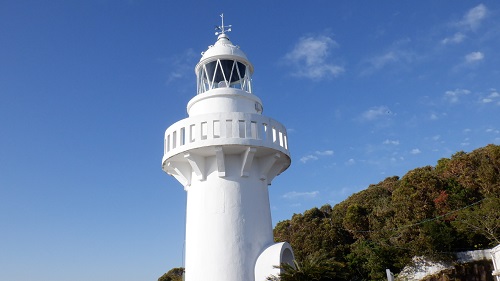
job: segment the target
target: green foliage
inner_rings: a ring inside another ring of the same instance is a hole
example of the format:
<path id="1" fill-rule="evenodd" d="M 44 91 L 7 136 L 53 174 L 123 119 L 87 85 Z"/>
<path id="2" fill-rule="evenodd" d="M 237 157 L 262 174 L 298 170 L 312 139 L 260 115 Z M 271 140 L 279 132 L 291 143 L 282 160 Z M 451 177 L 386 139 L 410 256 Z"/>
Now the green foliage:
<path id="1" fill-rule="evenodd" d="M 453 224 L 458 230 L 464 233 L 467 233 L 469 238 L 473 242 L 475 247 L 490 247 L 500 244 L 500 198 L 496 197 L 488 197 L 479 204 L 478 204 L 459 213 Z"/>
<path id="2" fill-rule="evenodd" d="M 159 278 L 158 277 L 158 281 L 182 281 L 182 277 L 184 273 L 184 268 L 180 267 L 182 268 L 174 268 L 170 270 Z"/>
<path id="3" fill-rule="evenodd" d="M 291 219 L 278 223 L 274 230 L 276 241 L 287 241 L 291 243 L 298 261 L 294 271 L 284 265 L 285 280 L 385 280 L 385 268 L 397 272 L 410 263 L 413 256 L 425 256 L 431 259 L 451 259 L 453 252 L 487 248 L 500 243 L 500 146 L 489 145 L 469 153 L 459 152 L 449 158 L 440 159 L 435 167 L 428 166 L 412 170 L 402 177 L 390 177 L 377 184 L 370 185 L 367 189 L 352 195 L 344 201 L 332 207 L 328 205 L 306 211 L 302 214 L 295 214 Z M 326 276 L 335 276 L 336 279 L 314 279 L 316 270 L 323 270 Z M 313 257 L 322 257 L 319 261 Z"/>
<path id="4" fill-rule="evenodd" d="M 280 266 L 281 272 L 280 276 L 271 276 L 266 280 L 275 281 L 323 281 L 346 280 L 346 276 L 343 272 L 344 265 L 341 263 L 332 261 L 323 257 L 316 257 L 312 256 L 299 263 L 295 259 L 293 265 L 291 265 L 284 263 Z"/>
<path id="5" fill-rule="evenodd" d="M 436 167 L 429 166 L 413 169 L 402 177 L 390 177 L 379 183 L 370 185 L 367 189 L 352 195 L 344 201 L 334 206 L 326 205 L 308 210 L 301 214 L 294 214 L 291 219 L 279 222 L 274 229 L 275 241 L 287 241 L 292 245 L 296 260 L 294 266 L 282 264 L 280 277 L 282 281 L 375 280 L 386 280 L 385 269 L 397 272 L 410 263 L 413 256 L 424 256 L 430 259 L 440 260 L 452 258 L 452 252 L 489 248 L 500 243 L 500 145 L 489 145 L 469 153 L 457 152 L 450 159 L 445 158 L 438 160 Z M 178 268 L 170 271 L 157 280 L 161 281 L 181 281 L 184 269 Z M 268 280 L 277 280 L 275 275 Z"/>

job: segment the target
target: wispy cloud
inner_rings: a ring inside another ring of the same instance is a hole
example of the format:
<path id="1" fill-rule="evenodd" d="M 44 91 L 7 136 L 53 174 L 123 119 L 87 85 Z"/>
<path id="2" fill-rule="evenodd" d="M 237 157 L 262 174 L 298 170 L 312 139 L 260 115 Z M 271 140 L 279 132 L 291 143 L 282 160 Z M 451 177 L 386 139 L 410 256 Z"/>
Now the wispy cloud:
<path id="1" fill-rule="evenodd" d="M 379 56 L 374 57 L 369 61 L 371 62 L 373 67 L 377 69 L 382 68 L 388 64 L 393 63 L 395 63 L 403 61 L 411 61 L 413 56 L 410 52 L 403 51 L 399 50 L 392 50 L 388 52 Z"/>
<path id="2" fill-rule="evenodd" d="M 331 156 L 335 153 L 334 152 L 333 150 L 326 150 L 322 151 L 316 151 L 312 154 L 306 155 L 300 158 L 300 161 L 305 164 L 307 162 L 312 160 L 312 161 L 320 159 L 318 158 L 320 157 L 327 156 Z"/>
<path id="3" fill-rule="evenodd" d="M 390 145 L 398 145 L 400 144 L 399 140 L 392 140 L 386 139 L 383 143 L 383 144 Z"/>
<path id="4" fill-rule="evenodd" d="M 368 75 L 373 73 L 378 70 L 382 69 L 389 65 L 398 64 L 398 65 L 411 63 L 416 57 L 415 53 L 405 50 L 397 49 L 395 50 L 391 50 L 379 55 L 369 58 L 367 61 L 368 66 L 362 70 L 361 75 Z"/>
<path id="5" fill-rule="evenodd" d="M 330 156 L 334 154 L 333 150 L 326 150 L 324 151 L 316 151 L 315 154 L 323 156 Z"/>
<path id="6" fill-rule="evenodd" d="M 484 103 L 492 103 L 500 100 L 500 94 L 495 90 L 493 90 L 489 95 L 481 99 L 481 102 Z M 499 104 L 498 102 L 497 104 Z"/>
<path id="7" fill-rule="evenodd" d="M 471 52 L 465 55 L 464 56 L 461 62 L 453 67 L 453 71 L 457 71 L 470 68 L 470 67 L 474 67 L 476 66 L 484 60 L 485 60 L 485 56 L 483 52 L 477 51 L 473 52 Z"/>
<path id="8" fill-rule="evenodd" d="M 303 163 L 305 163 L 311 160 L 318 160 L 318 157 L 314 155 L 310 154 L 311 155 L 307 155 L 300 158 L 300 161 Z"/>
<path id="9" fill-rule="evenodd" d="M 386 106 L 379 106 L 377 107 L 373 107 L 362 113 L 360 119 L 363 121 L 370 121 L 378 119 L 382 117 L 385 117 L 393 115 L 393 114 L 390 109 Z"/>
<path id="10" fill-rule="evenodd" d="M 362 76 L 371 74 L 375 72 L 390 66 L 399 66 L 397 67 L 406 66 L 415 61 L 418 57 L 415 52 L 411 50 L 411 45 L 412 41 L 408 38 L 403 38 L 405 39 L 398 40 L 392 43 L 392 45 L 385 51 L 368 58 L 364 60 L 363 64 L 365 65 L 360 73 Z"/>
<path id="11" fill-rule="evenodd" d="M 487 15 L 488 11 L 487 7 L 483 4 L 480 4 L 475 7 L 471 9 L 465 14 L 460 22 L 458 22 L 458 25 L 474 30 L 480 25 L 482 21 Z"/>
<path id="12" fill-rule="evenodd" d="M 356 164 L 356 163 L 355 159 L 351 158 L 345 162 L 346 165 L 351 166 Z"/>
<path id="13" fill-rule="evenodd" d="M 196 54 L 193 49 L 190 48 L 181 53 L 166 59 L 159 60 L 168 64 L 171 68 L 170 72 L 168 73 L 166 83 L 168 84 L 176 80 L 182 79 L 182 78 L 191 73 L 192 69 L 191 66 L 196 57 Z"/>
<path id="14" fill-rule="evenodd" d="M 459 20 L 452 22 L 451 25 L 454 29 L 459 29 L 454 34 L 445 38 L 440 42 L 443 44 L 458 44 L 463 42 L 467 37 L 467 33 L 475 31 L 481 24 L 486 17 L 488 13 L 487 7 L 483 4 L 480 4 L 467 11 L 463 17 Z"/>
<path id="15" fill-rule="evenodd" d="M 469 138 L 465 138 L 463 142 L 460 143 L 461 146 L 469 146 L 470 144 L 470 140 Z"/>
<path id="16" fill-rule="evenodd" d="M 455 90 L 450 90 L 445 92 L 444 96 L 445 100 L 446 100 L 451 103 L 458 103 L 461 97 L 468 95 L 471 93 L 469 90 L 465 89 L 457 89 Z"/>
<path id="17" fill-rule="evenodd" d="M 292 75 L 316 80 L 327 78 L 336 77 L 345 71 L 344 67 L 333 63 L 329 59 L 334 48 L 338 47 L 338 44 L 331 38 L 327 36 L 310 36 L 308 37 L 302 37 L 291 51 L 285 55 L 285 62 L 294 68 Z"/>
<path id="18" fill-rule="evenodd" d="M 441 43 L 444 44 L 448 44 L 452 43 L 457 44 L 462 42 L 467 37 L 462 32 L 458 32 L 456 33 L 450 37 L 448 37 L 442 40 Z"/>
<path id="19" fill-rule="evenodd" d="M 491 128 L 489 128 L 484 131 L 487 133 L 492 133 L 499 134 L 500 132 L 500 130 L 495 129 Z"/>
<path id="20" fill-rule="evenodd" d="M 318 196 L 319 195 L 319 191 L 304 192 L 290 191 L 292 192 L 285 193 L 282 197 L 286 199 L 293 199 L 310 198 L 314 198 Z"/>
<path id="21" fill-rule="evenodd" d="M 417 148 L 415 148 L 411 150 L 410 153 L 414 155 L 422 153 L 421 152 L 421 150 Z"/>
<path id="22" fill-rule="evenodd" d="M 465 62 L 469 64 L 471 63 L 475 63 L 480 61 L 484 59 L 484 55 L 483 53 L 478 51 L 479 52 L 472 52 L 466 55 L 465 58 Z"/>

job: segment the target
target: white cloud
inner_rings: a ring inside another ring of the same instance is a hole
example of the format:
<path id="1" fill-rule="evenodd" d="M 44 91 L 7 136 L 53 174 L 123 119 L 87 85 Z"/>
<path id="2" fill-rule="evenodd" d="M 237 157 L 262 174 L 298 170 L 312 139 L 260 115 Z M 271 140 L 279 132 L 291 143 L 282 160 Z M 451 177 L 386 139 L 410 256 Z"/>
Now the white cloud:
<path id="1" fill-rule="evenodd" d="M 193 62 L 196 58 L 196 54 L 193 49 L 187 49 L 181 54 L 177 54 L 167 59 L 159 59 L 159 61 L 163 63 L 167 63 L 172 69 L 168 75 L 167 74 L 167 79 L 166 83 L 168 84 L 176 80 L 182 79 L 182 78 L 188 76 L 186 75 L 191 75 L 191 70 L 192 72 L 191 66 Z"/>
<path id="2" fill-rule="evenodd" d="M 444 96 L 446 100 L 450 102 L 451 103 L 457 103 L 461 97 L 466 95 L 470 94 L 470 91 L 466 89 L 457 89 L 452 91 L 453 90 L 446 91 Z"/>
<path id="3" fill-rule="evenodd" d="M 399 140 L 392 140 L 386 139 L 383 143 L 383 144 L 392 145 L 398 145 L 400 144 Z"/>
<path id="4" fill-rule="evenodd" d="M 323 151 L 315 151 L 314 154 L 310 154 L 302 157 L 300 160 L 303 163 L 305 163 L 311 160 L 317 160 L 322 156 L 331 156 L 335 153 L 334 152 L 333 150 L 325 150 Z"/>
<path id="5" fill-rule="evenodd" d="M 315 153 L 316 155 L 325 156 L 330 156 L 334 154 L 333 150 L 327 150 L 323 151 L 316 151 Z"/>
<path id="6" fill-rule="evenodd" d="M 293 50 L 285 55 L 285 62 L 293 66 L 294 70 L 293 75 L 299 77 L 314 79 L 320 79 L 334 77 L 338 76 L 345 71 L 344 67 L 331 63 L 328 59 L 331 54 L 333 48 L 338 47 L 338 45 L 332 38 L 325 36 L 319 36 L 315 37 L 304 37 L 300 38 L 298 43 L 295 46 Z"/>
<path id="7" fill-rule="evenodd" d="M 472 130 L 468 128 L 467 128 L 463 130 L 463 133 L 470 133 Z"/>
<path id="8" fill-rule="evenodd" d="M 472 52 L 466 55 L 465 58 L 465 62 L 468 63 L 474 63 L 480 61 L 484 59 L 484 55 L 483 53 L 478 51 L 479 52 Z"/>
<path id="9" fill-rule="evenodd" d="M 361 120 L 368 121 L 374 120 L 384 116 L 388 116 L 393 114 L 392 113 L 390 109 L 386 106 L 380 106 L 376 107 L 373 107 L 366 111 L 362 113 L 361 118 Z"/>
<path id="10" fill-rule="evenodd" d="M 471 9 L 467 12 L 459 23 L 459 25 L 475 30 L 480 24 L 482 20 L 486 17 L 488 11 L 486 6 L 483 4 L 479 4 L 479 5 Z"/>
<path id="11" fill-rule="evenodd" d="M 385 53 L 371 58 L 367 60 L 368 66 L 363 70 L 361 74 L 364 75 L 370 74 L 377 70 L 381 69 L 391 64 L 410 63 L 415 60 L 415 54 L 409 51 L 403 50 L 398 46 L 393 49 Z"/>
<path id="12" fill-rule="evenodd" d="M 481 23 L 486 17 L 488 13 L 487 7 L 483 4 L 480 4 L 466 12 L 466 14 L 459 20 L 452 23 L 452 26 L 459 29 L 456 33 L 451 36 L 447 37 L 440 42 L 445 45 L 448 44 L 458 44 L 462 42 L 467 38 L 466 34 L 469 32 L 474 31 L 479 27 Z"/>
<path id="13" fill-rule="evenodd" d="M 393 62 L 397 62 L 399 59 L 399 57 L 395 51 L 390 51 L 382 55 L 375 57 L 374 57 L 369 61 L 371 62 L 373 67 L 378 69 L 383 67 L 387 64 Z"/>
<path id="14" fill-rule="evenodd" d="M 351 158 L 344 163 L 349 166 L 357 164 L 356 163 L 356 161 L 352 158 Z"/>
<path id="15" fill-rule="evenodd" d="M 310 160 L 318 160 L 318 157 L 314 155 L 308 155 L 301 157 L 300 160 L 302 163 L 305 163 L 309 161 Z"/>
<path id="16" fill-rule="evenodd" d="M 434 113 L 432 113 L 429 118 L 432 120 L 437 120 L 440 118 Z"/>
<path id="17" fill-rule="evenodd" d="M 416 148 L 413 149 L 409 152 L 414 155 L 419 154 L 421 153 L 420 149 Z"/>
<path id="18" fill-rule="evenodd" d="M 454 36 L 448 37 L 446 38 L 441 41 L 442 44 L 446 44 L 453 43 L 457 44 L 462 42 L 466 37 L 462 32 L 458 32 L 453 35 Z"/>
<path id="19" fill-rule="evenodd" d="M 285 193 L 282 197 L 286 199 L 290 199 L 305 198 L 313 198 L 319 195 L 319 191 L 304 192 L 300 192 L 292 191 L 291 192 Z"/>
<path id="20" fill-rule="evenodd" d="M 500 130 L 495 130 L 497 129 L 488 128 L 490 129 L 486 129 L 487 134 L 488 133 L 492 133 L 499 134 L 500 132 Z"/>
<path id="21" fill-rule="evenodd" d="M 432 137 L 432 140 L 437 141 L 442 137 L 440 135 L 436 135 Z"/>
<path id="22" fill-rule="evenodd" d="M 481 99 L 481 102 L 484 103 L 490 103 L 496 101 L 500 96 L 500 94 L 498 92 L 494 91 L 491 93 L 486 97 Z"/>

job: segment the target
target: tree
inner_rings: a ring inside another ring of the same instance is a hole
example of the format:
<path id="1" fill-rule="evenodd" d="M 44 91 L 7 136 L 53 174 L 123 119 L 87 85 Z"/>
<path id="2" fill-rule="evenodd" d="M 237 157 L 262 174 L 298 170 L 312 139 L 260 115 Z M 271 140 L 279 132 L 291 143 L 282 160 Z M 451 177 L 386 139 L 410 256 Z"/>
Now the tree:
<path id="1" fill-rule="evenodd" d="M 458 215 L 454 223 L 458 230 L 469 234 L 469 237 L 473 237 L 479 235 L 484 237 L 487 241 L 485 244 L 480 243 L 475 245 L 479 248 L 485 248 L 496 245 L 500 243 L 500 198 L 496 197 L 489 197 L 484 199 L 481 203 L 461 211 Z M 475 240 L 481 240 L 476 237 Z"/>
<path id="2" fill-rule="evenodd" d="M 303 262 L 297 262 L 295 259 L 293 265 L 291 265 L 284 263 L 280 266 L 282 272 L 277 276 L 271 276 L 266 280 L 275 281 L 324 281 L 343 280 L 347 280 L 343 270 L 344 265 L 341 263 L 326 259 L 320 256 L 311 257 L 306 258 Z"/>
<path id="3" fill-rule="evenodd" d="M 174 268 L 170 270 L 159 278 L 158 277 L 158 281 L 182 281 L 182 277 L 184 273 L 184 268 L 180 267 L 181 268 Z"/>

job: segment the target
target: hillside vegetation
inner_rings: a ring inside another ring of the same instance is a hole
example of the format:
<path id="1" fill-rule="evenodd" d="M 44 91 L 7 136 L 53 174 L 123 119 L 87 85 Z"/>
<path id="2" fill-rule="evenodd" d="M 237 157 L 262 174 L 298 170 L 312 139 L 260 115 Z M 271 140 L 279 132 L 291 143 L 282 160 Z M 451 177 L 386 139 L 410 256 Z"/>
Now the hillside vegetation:
<path id="1" fill-rule="evenodd" d="M 293 247 L 296 259 L 295 269 L 283 264 L 284 272 L 281 277 L 282 281 L 372 280 L 387 280 L 385 270 L 389 269 L 397 273 L 405 266 L 410 264 L 413 256 L 424 256 L 431 260 L 445 260 L 454 258 L 453 253 L 460 251 L 486 249 L 500 244 L 500 145 L 489 145 L 469 153 L 459 152 L 448 158 L 440 159 L 435 167 L 429 166 L 413 169 L 400 178 L 396 176 L 387 178 L 378 184 L 374 184 L 334 206 L 326 205 L 308 210 L 301 214 L 296 214 L 289 220 L 279 222 L 274 229 L 275 241 L 288 241 Z M 182 280 L 183 268 L 175 268 L 158 279 L 159 281 Z"/>
<path id="2" fill-rule="evenodd" d="M 274 229 L 275 241 L 289 241 L 294 250 L 298 269 L 289 268 L 282 276 L 282 281 L 293 280 L 386 280 L 386 268 L 398 273 L 405 265 L 410 264 L 413 256 L 423 256 L 434 260 L 453 259 L 453 252 L 490 248 L 500 243 L 500 145 L 489 145 L 469 153 L 459 152 L 448 158 L 440 159 L 435 167 L 429 166 L 413 169 L 400 178 L 396 176 L 387 178 L 378 184 L 374 184 L 333 207 L 326 205 L 308 210 L 301 214 L 295 214 L 290 220 L 280 221 Z"/>

